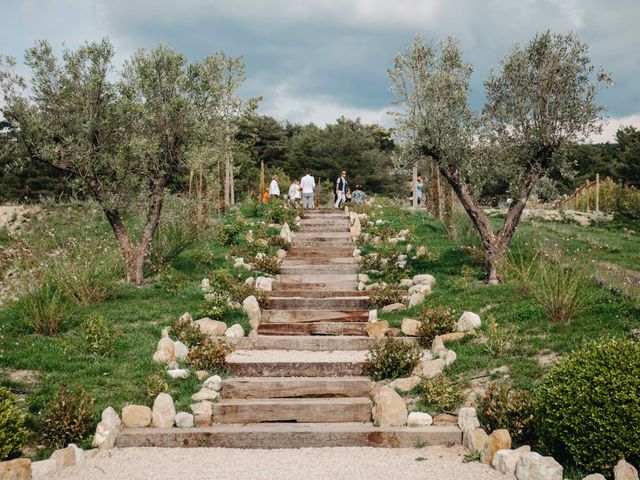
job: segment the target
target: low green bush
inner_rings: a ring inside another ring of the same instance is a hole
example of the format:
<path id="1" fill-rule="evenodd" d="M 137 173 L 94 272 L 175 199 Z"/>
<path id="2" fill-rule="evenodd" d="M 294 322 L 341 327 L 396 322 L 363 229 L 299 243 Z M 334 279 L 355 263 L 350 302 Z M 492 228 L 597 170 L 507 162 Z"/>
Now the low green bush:
<path id="1" fill-rule="evenodd" d="M 160 267 L 157 277 L 158 286 L 166 293 L 174 295 L 179 295 L 185 288 L 189 281 L 189 276 L 168 265 L 164 266 Z"/>
<path id="2" fill-rule="evenodd" d="M 202 344 L 207 337 L 207 335 L 189 318 L 180 317 L 180 318 L 174 321 L 170 328 L 171 332 L 175 335 L 177 339 L 189 347 L 193 347 Z"/>
<path id="3" fill-rule="evenodd" d="M 423 309 L 421 323 L 417 333 L 419 344 L 424 348 L 430 348 L 435 337 L 444 334 L 449 333 L 454 331 L 456 327 L 456 320 L 455 311 L 451 308 L 440 306 L 431 307 L 427 306 Z"/>
<path id="4" fill-rule="evenodd" d="M 25 293 L 19 299 L 14 305 L 14 310 L 18 317 L 27 325 L 32 328 L 35 333 L 43 335 L 52 336 L 57 335 L 66 316 L 67 306 L 64 295 L 60 290 L 50 283 L 44 283 Z"/>
<path id="5" fill-rule="evenodd" d="M 454 410 L 460 402 L 464 399 L 465 395 L 464 384 L 461 382 L 453 381 L 444 375 L 439 375 L 434 378 L 424 378 L 419 385 L 419 391 L 423 402 L 428 409 L 437 413 L 447 410 Z"/>
<path id="6" fill-rule="evenodd" d="M 115 352 L 118 339 L 121 335 L 108 325 L 104 318 L 98 315 L 90 315 L 86 317 L 81 326 L 80 333 L 82 341 L 82 345 L 86 348 L 91 355 L 102 357 L 112 357 Z"/>
<path id="7" fill-rule="evenodd" d="M 274 256 L 265 255 L 252 261 L 252 263 L 254 270 L 265 273 L 273 275 L 280 273 L 281 265 L 281 260 Z"/>
<path id="8" fill-rule="evenodd" d="M 292 246 L 291 242 L 290 242 L 279 235 L 277 235 L 269 237 L 268 241 L 268 245 L 274 247 L 288 251 L 291 247 Z"/>
<path id="9" fill-rule="evenodd" d="M 148 397 L 153 398 L 157 397 L 160 393 L 169 392 L 169 386 L 167 382 L 167 376 L 165 372 L 160 371 L 149 375 L 145 377 L 147 393 Z"/>
<path id="10" fill-rule="evenodd" d="M 93 419 L 95 412 L 95 406 L 94 401 L 84 390 L 80 389 L 73 391 L 68 390 L 62 384 L 57 395 L 46 407 L 40 420 L 38 429 L 39 439 L 44 445 L 53 448 L 60 448 L 65 447 L 70 443 L 78 443 L 88 436 L 94 426 Z"/>
<path id="11" fill-rule="evenodd" d="M 372 309 L 381 308 L 387 305 L 398 303 L 402 302 L 402 296 L 401 292 L 394 288 L 390 287 L 386 287 L 370 291 L 369 299 L 369 304 Z"/>
<path id="12" fill-rule="evenodd" d="M 208 337 L 202 343 L 190 349 L 187 360 L 195 370 L 204 370 L 218 374 L 225 373 L 226 369 L 226 359 L 229 354 L 233 352 L 233 347 L 224 341 L 214 340 Z"/>
<path id="13" fill-rule="evenodd" d="M 223 319 L 231 310 L 231 306 L 229 305 L 230 297 L 228 293 L 219 291 L 213 291 L 206 294 L 202 305 L 202 309 L 206 317 L 217 320 Z"/>
<path id="14" fill-rule="evenodd" d="M 417 345 L 407 343 L 393 337 L 389 337 L 372 345 L 369 350 L 366 368 L 367 375 L 371 376 L 376 381 L 399 378 L 409 376 L 420 361 L 421 351 Z"/>
<path id="15" fill-rule="evenodd" d="M 536 392 L 536 421 L 542 446 L 560 461 L 568 461 L 587 471 L 609 475 L 614 465 L 622 458 L 635 465 L 640 464 L 640 452 L 638 441 L 640 437 L 640 343 L 630 339 L 613 338 L 597 341 L 590 341 L 563 357 L 550 371 Z"/>
<path id="16" fill-rule="evenodd" d="M 27 441 L 28 431 L 25 426 L 25 415 L 19 408 L 11 391 L 4 387 L 0 387 L 0 461 L 2 461 L 19 456 L 21 450 Z"/>
<path id="17" fill-rule="evenodd" d="M 514 441 L 522 444 L 531 443 L 534 438 L 534 418 L 535 407 L 534 398 L 528 390 L 514 388 L 506 383 L 491 383 L 483 396 L 479 399 L 478 418 L 483 428 L 489 431 L 500 429 L 505 429 L 509 431 Z"/>

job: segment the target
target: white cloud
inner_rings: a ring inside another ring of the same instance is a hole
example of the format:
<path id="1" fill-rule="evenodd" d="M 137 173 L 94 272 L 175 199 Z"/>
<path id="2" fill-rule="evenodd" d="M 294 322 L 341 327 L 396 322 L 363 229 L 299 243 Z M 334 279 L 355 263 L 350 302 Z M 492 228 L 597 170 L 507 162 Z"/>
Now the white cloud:
<path id="1" fill-rule="evenodd" d="M 592 143 L 603 143 L 608 142 L 612 143 L 615 142 L 615 135 L 620 127 L 628 126 L 632 126 L 640 130 L 640 114 L 634 114 L 629 116 L 614 118 L 609 118 L 603 125 L 602 134 L 591 136 L 590 141 Z"/>

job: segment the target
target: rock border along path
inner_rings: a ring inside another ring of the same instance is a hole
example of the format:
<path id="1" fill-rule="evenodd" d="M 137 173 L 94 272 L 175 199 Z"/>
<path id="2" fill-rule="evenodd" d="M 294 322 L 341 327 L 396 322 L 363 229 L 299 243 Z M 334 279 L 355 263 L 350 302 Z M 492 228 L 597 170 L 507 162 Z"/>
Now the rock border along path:
<path id="1" fill-rule="evenodd" d="M 223 382 L 221 400 L 213 405 L 213 426 L 196 428 L 128 428 L 119 434 L 116 445 L 120 447 L 182 447 L 277 448 L 369 446 L 384 447 L 413 447 L 417 445 L 461 444 L 462 434 L 458 426 L 398 427 L 376 427 L 371 422 L 372 403 L 369 394 L 374 382 L 363 376 L 367 348 L 373 340 L 366 336 L 368 293 L 357 291 L 357 264 L 353 256 L 355 245 L 349 230 L 349 216 L 338 210 L 319 209 L 306 212 L 277 279 L 256 336 L 234 339 L 237 350 L 229 356 L 228 363 L 232 376 Z"/>

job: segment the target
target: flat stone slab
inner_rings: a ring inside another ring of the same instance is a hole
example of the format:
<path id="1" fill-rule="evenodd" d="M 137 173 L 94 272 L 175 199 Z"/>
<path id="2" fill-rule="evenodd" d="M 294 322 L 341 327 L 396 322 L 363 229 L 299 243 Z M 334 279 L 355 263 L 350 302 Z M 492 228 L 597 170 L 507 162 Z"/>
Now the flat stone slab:
<path id="1" fill-rule="evenodd" d="M 402 427 L 375 427 L 369 423 L 262 423 L 258 424 L 231 424 L 200 428 L 172 428 L 168 429 L 146 428 L 125 429 L 117 436 L 116 447 L 172 447 L 176 448 L 203 447 L 248 448 L 262 449 L 295 448 L 346 447 L 353 446 L 391 448 L 412 448 L 419 444 L 424 446 L 458 444 L 462 443 L 462 431 L 456 426 Z"/>
<path id="2" fill-rule="evenodd" d="M 368 397 L 369 393 L 373 386 L 373 382 L 367 377 L 347 377 L 343 378 L 325 377 L 238 377 L 225 379 L 222 388 L 222 396 L 225 400 L 230 399 L 275 398 L 326 397 Z"/>
<path id="3" fill-rule="evenodd" d="M 357 397 L 355 398 L 279 398 L 237 399 L 223 400 L 213 405 L 213 423 L 243 423 L 284 422 L 320 423 L 331 422 L 371 422 L 371 400 L 367 397 Z"/>

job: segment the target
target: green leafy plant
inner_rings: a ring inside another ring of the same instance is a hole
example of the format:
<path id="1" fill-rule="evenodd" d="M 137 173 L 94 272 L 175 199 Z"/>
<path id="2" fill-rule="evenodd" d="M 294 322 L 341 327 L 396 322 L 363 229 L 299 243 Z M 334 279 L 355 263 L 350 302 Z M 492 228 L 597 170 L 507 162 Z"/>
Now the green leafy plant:
<path id="1" fill-rule="evenodd" d="M 439 306 L 431 307 L 427 306 L 423 309 L 421 323 L 417 332 L 419 344 L 425 348 L 430 348 L 435 337 L 443 334 L 453 332 L 456 326 L 456 320 L 455 311 L 447 307 Z"/>
<path id="2" fill-rule="evenodd" d="M 542 445 L 560 461 L 568 461 L 588 471 L 610 474 L 612 468 L 621 457 L 636 465 L 640 464 L 640 451 L 637 446 L 640 435 L 640 403 L 637 396 L 640 391 L 640 343 L 626 338 L 613 338 L 603 340 L 586 342 L 581 347 L 566 355 L 552 368 L 536 391 L 536 423 Z"/>
<path id="3" fill-rule="evenodd" d="M 25 293 L 19 299 L 14 305 L 14 309 L 16 313 L 34 332 L 42 335 L 53 336 L 59 333 L 62 323 L 66 317 L 67 305 L 63 293 L 53 285 L 49 283 L 44 283 Z"/>
<path id="4" fill-rule="evenodd" d="M 534 398 L 528 390 L 514 388 L 505 382 L 491 383 L 479 401 L 478 417 L 482 426 L 489 431 L 497 429 L 508 429 L 513 439 L 519 443 L 530 443 L 534 438 L 534 419 L 535 407 Z"/>
<path id="5" fill-rule="evenodd" d="M 171 326 L 171 332 L 176 336 L 178 340 L 182 342 L 189 347 L 193 347 L 202 344 L 207 337 L 207 335 L 189 318 L 180 317 L 179 319 L 175 320 Z"/>
<path id="6" fill-rule="evenodd" d="M 439 375 L 434 378 L 424 378 L 419 385 L 419 391 L 423 402 L 427 408 L 433 411 L 440 412 L 446 410 L 453 410 L 464 399 L 465 391 L 463 383 L 455 381 L 453 381 L 444 375 Z"/>
<path id="7" fill-rule="evenodd" d="M 147 393 L 149 397 L 153 398 L 157 397 L 158 394 L 169 391 L 169 386 L 166 380 L 166 374 L 161 371 L 160 372 L 156 372 L 145 377 Z"/>
<path id="8" fill-rule="evenodd" d="M 390 337 L 376 343 L 369 348 L 366 370 L 367 374 L 377 381 L 387 379 L 392 379 L 409 376 L 420 361 L 421 351 L 417 345 L 411 344 L 392 337 Z"/>
<path id="9" fill-rule="evenodd" d="M 94 400 L 81 389 L 70 391 L 62 384 L 57 395 L 46 407 L 40 420 L 38 430 L 41 442 L 45 445 L 52 448 L 60 448 L 66 446 L 70 443 L 78 443 L 86 437 L 92 429 L 95 410 Z"/>
<path id="10" fill-rule="evenodd" d="M 93 355 L 103 357 L 112 357 L 115 352 L 117 341 L 120 336 L 120 334 L 110 327 L 102 317 L 98 315 L 88 315 L 82 323 L 80 330 L 80 334 L 82 341 L 82 345 Z"/>
<path id="11" fill-rule="evenodd" d="M 0 386 L 0 461 L 2 461 L 19 456 L 21 450 L 27 441 L 28 431 L 25 426 L 25 415 L 18 407 L 14 396 L 10 390 Z"/>
<path id="12" fill-rule="evenodd" d="M 234 219 L 231 219 L 228 223 L 224 223 L 219 225 L 217 232 L 218 237 L 221 243 L 226 246 L 230 246 L 241 242 L 241 235 L 244 230 L 244 224 L 239 217 Z"/>
<path id="13" fill-rule="evenodd" d="M 189 277 L 183 273 L 170 266 L 161 266 L 158 272 L 157 280 L 160 288 L 167 293 L 175 295 L 179 295 L 184 289 L 189 281 Z"/>
<path id="14" fill-rule="evenodd" d="M 493 315 L 487 315 L 486 320 L 486 326 L 484 330 L 486 335 L 483 344 L 487 352 L 491 355 L 495 357 L 502 355 L 515 342 L 517 335 L 517 328 L 513 325 L 504 324 L 500 326 Z"/>
<path id="15" fill-rule="evenodd" d="M 275 235 L 268 238 L 268 245 L 273 247 L 287 251 L 291 248 L 291 242 L 290 242 L 279 235 Z"/>
<path id="16" fill-rule="evenodd" d="M 183 216 L 179 217 L 175 216 L 163 216 L 163 220 L 155 231 L 147 261 L 153 271 L 157 271 L 171 263 L 182 252 L 188 247 L 196 242 L 200 231 L 194 223 L 189 221 Z"/>
<path id="17" fill-rule="evenodd" d="M 199 370 L 205 370 L 216 373 L 226 373 L 226 359 L 229 354 L 233 352 L 233 347 L 225 342 L 220 340 L 215 340 L 209 337 L 202 342 L 189 350 L 187 360 L 194 369 Z"/>
<path id="18" fill-rule="evenodd" d="M 402 295 L 401 292 L 391 287 L 386 287 L 370 291 L 369 300 L 369 304 L 371 308 L 381 308 L 387 305 L 395 303 L 400 303 L 402 299 Z"/>
<path id="19" fill-rule="evenodd" d="M 219 320 L 224 318 L 231 310 L 231 308 L 229 304 L 230 298 L 228 293 L 219 291 L 213 291 L 206 294 L 202 307 L 204 313 L 208 318 Z"/>
<path id="20" fill-rule="evenodd" d="M 252 261 L 253 266 L 254 270 L 265 273 L 275 275 L 279 273 L 281 268 L 281 260 L 274 256 L 265 255 Z"/>

